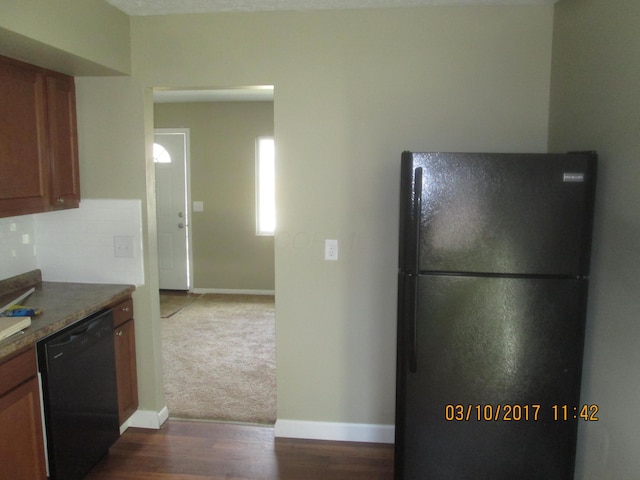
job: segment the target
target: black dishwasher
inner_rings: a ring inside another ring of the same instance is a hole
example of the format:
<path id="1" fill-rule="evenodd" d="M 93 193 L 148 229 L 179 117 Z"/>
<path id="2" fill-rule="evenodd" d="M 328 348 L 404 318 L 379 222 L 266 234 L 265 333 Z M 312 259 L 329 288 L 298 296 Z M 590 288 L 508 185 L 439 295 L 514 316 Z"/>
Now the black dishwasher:
<path id="1" fill-rule="evenodd" d="M 38 342 L 37 346 L 39 371 L 41 375 L 46 442 L 50 480 L 81 480 L 97 461 L 104 455 L 119 436 L 119 428 L 112 314 L 111 310 L 104 310 L 85 318 Z"/>

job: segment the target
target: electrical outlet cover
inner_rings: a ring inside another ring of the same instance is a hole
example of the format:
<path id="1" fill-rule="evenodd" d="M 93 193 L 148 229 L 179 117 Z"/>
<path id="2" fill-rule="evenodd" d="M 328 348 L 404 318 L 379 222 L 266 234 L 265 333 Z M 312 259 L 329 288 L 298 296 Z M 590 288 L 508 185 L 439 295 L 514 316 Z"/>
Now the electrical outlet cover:
<path id="1" fill-rule="evenodd" d="M 334 261 L 338 261 L 338 240 L 334 239 L 325 239 L 325 260 Z"/>

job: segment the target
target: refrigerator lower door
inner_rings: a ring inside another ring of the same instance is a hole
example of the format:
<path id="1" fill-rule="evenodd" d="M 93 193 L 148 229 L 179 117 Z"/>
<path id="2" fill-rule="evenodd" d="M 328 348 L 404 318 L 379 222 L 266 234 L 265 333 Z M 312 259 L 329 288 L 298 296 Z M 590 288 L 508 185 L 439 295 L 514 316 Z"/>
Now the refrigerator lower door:
<path id="1" fill-rule="evenodd" d="M 587 281 L 571 280 L 426 275 L 418 277 L 416 326 L 400 328 L 401 343 L 412 344 L 415 335 L 415 373 L 408 368 L 408 353 L 399 355 L 399 363 L 406 373 L 399 376 L 396 479 L 413 480 L 571 480 L 573 476 L 578 409 L 581 374 Z M 564 418 L 565 404 L 568 408 L 568 419 Z"/>

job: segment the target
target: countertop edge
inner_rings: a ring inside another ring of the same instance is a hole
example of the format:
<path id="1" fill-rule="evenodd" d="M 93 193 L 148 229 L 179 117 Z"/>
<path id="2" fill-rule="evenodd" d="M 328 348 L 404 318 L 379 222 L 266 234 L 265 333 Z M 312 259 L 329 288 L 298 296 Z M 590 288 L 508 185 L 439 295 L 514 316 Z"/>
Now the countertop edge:
<path id="1" fill-rule="evenodd" d="M 93 313 L 127 298 L 135 291 L 135 285 L 103 284 L 91 284 L 56 282 L 42 282 L 35 285 L 36 291 L 25 303 L 42 309 L 44 313 L 32 318 L 32 325 L 0 342 L 0 364 L 16 355 L 34 347 L 36 342 L 81 319 Z M 48 297 L 53 297 L 55 293 L 55 301 L 59 304 L 63 304 L 65 308 L 50 308 L 47 302 Z M 78 299 L 85 289 L 88 293 L 86 302 Z M 68 303 L 63 299 L 66 291 L 70 297 Z M 46 294 L 49 289 L 54 293 Z M 73 293 L 80 294 L 72 298 Z"/>

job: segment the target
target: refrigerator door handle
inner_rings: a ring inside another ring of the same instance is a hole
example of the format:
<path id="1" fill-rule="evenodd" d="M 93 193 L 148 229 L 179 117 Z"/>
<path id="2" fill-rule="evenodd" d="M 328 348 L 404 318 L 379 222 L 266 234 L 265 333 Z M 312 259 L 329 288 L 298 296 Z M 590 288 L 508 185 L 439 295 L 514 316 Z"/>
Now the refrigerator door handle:
<path id="1" fill-rule="evenodd" d="M 413 269 L 413 273 L 418 274 L 420 269 L 420 251 L 422 203 L 423 190 L 422 186 L 423 174 L 423 169 L 421 167 L 415 169 L 414 176 L 414 187 L 413 218 L 414 224 L 413 226 L 414 232 L 413 256 L 414 262 Z"/>
<path id="2" fill-rule="evenodd" d="M 409 354 L 408 365 L 410 373 L 417 373 L 417 319 L 418 297 L 417 293 L 418 279 L 417 275 L 410 275 L 409 280 L 411 283 L 410 287 L 411 303 L 409 311 L 409 333 L 410 337 L 409 344 Z"/>
<path id="3" fill-rule="evenodd" d="M 412 283 L 411 288 L 410 322 L 409 329 L 410 336 L 409 369 L 410 373 L 417 373 L 417 331 L 418 293 L 418 277 L 420 269 L 420 240 L 422 204 L 422 186 L 423 170 L 421 167 L 414 170 L 414 210 L 413 214 L 414 222 L 414 243 L 413 247 L 414 261 L 413 271 L 410 277 Z"/>

